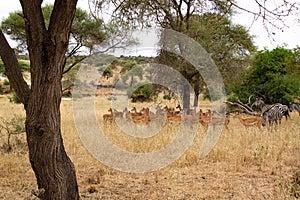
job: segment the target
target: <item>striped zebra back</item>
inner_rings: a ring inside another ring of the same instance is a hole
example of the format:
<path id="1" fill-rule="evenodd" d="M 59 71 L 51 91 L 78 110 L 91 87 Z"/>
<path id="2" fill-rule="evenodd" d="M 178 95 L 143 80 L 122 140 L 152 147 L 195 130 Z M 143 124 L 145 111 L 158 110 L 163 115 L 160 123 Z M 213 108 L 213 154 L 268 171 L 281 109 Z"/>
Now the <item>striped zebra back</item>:
<path id="1" fill-rule="evenodd" d="M 279 103 L 275 104 L 266 106 L 263 108 L 264 112 L 262 113 L 263 119 L 262 125 L 264 126 L 269 122 L 271 125 L 274 121 L 277 124 L 285 114 L 288 109 L 288 107 Z"/>
<path id="2" fill-rule="evenodd" d="M 269 110 L 274 106 L 277 104 L 273 104 L 271 105 L 265 105 L 264 108 L 263 106 L 261 110 L 262 114 L 262 115 Z"/>

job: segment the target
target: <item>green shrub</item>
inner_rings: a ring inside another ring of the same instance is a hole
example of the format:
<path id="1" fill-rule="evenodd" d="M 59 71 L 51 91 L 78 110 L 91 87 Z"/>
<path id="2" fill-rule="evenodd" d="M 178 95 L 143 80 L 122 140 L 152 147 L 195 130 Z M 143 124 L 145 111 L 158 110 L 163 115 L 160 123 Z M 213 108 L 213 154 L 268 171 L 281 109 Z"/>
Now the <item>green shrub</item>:
<path id="1" fill-rule="evenodd" d="M 108 78 L 112 77 L 113 75 L 112 67 L 111 66 L 105 67 L 107 66 L 102 66 L 97 69 L 99 70 L 97 71 L 102 72 L 102 76 Z"/>
<path id="2" fill-rule="evenodd" d="M 155 90 L 154 92 L 153 85 L 150 83 L 145 82 L 143 83 L 139 83 L 135 85 L 133 86 L 135 87 L 130 88 L 127 92 L 128 97 L 132 99 L 132 102 L 139 102 L 150 101 L 153 96 L 155 95 Z"/>
<path id="3" fill-rule="evenodd" d="M 298 71 L 300 71 L 300 63 L 294 51 L 280 47 L 279 47 L 271 51 L 267 50 L 258 52 L 254 57 L 251 68 L 248 69 L 242 77 L 241 81 L 235 84 L 232 88 L 232 92 L 243 102 L 247 102 L 250 95 L 264 95 L 267 99 L 266 101 L 269 103 L 280 103 L 287 104 L 292 101 L 296 97 L 300 95 L 300 81 Z"/>
<path id="4" fill-rule="evenodd" d="M 171 95 L 169 94 L 164 94 L 163 97 L 164 100 L 171 100 Z"/>
<path id="5" fill-rule="evenodd" d="M 19 63 L 19 67 L 20 67 L 22 71 L 30 71 L 30 65 L 28 61 L 24 61 L 20 60 L 17 62 Z M 5 69 L 3 61 L 0 59 L 0 73 L 5 73 Z"/>
<path id="6" fill-rule="evenodd" d="M 0 73 L 4 73 L 5 71 L 5 69 L 3 61 L 0 59 Z"/>
<path id="7" fill-rule="evenodd" d="M 20 60 L 18 61 L 19 63 L 19 67 L 20 67 L 22 71 L 30 71 L 30 66 L 29 62 Z"/>
<path id="8" fill-rule="evenodd" d="M 20 104 L 21 102 L 19 98 L 15 92 L 13 92 L 11 97 L 9 99 L 10 102 L 13 103 Z"/>
<path id="9" fill-rule="evenodd" d="M 10 85 L 9 81 L 8 80 L 4 80 L 3 85 L 7 86 Z"/>

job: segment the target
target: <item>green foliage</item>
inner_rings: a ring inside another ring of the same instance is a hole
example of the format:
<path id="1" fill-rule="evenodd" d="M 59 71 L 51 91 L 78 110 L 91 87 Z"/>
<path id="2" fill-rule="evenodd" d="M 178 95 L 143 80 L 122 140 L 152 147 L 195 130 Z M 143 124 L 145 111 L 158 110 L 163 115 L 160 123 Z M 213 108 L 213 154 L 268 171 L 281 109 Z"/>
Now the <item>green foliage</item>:
<path id="1" fill-rule="evenodd" d="M 255 49 L 253 44 L 252 37 L 248 32 L 245 27 L 232 23 L 228 17 L 213 13 L 208 13 L 200 15 L 191 15 L 188 22 L 184 21 L 183 24 L 188 23 L 188 26 L 183 26 L 182 32 L 192 38 L 200 44 L 211 56 L 222 75 L 225 86 L 227 87 L 240 77 L 241 73 L 245 70 L 243 66 L 247 66 L 250 61 L 250 55 Z M 181 73 L 189 82 L 197 93 L 202 92 L 204 93 L 204 97 L 213 100 L 217 100 L 222 95 L 215 93 L 217 91 L 211 91 L 211 95 L 205 86 L 206 84 L 203 79 L 193 66 L 182 58 L 172 53 L 161 51 L 159 55 L 159 63 L 161 63 L 172 67 Z M 161 45 L 164 45 L 163 41 Z"/>
<path id="2" fill-rule="evenodd" d="M 71 33 L 71 38 L 74 39 L 75 43 L 73 42 L 69 44 L 70 50 L 69 54 L 73 55 L 82 47 L 87 47 L 90 51 L 97 45 L 101 44 L 108 36 L 104 28 L 105 28 L 103 20 L 100 19 L 96 19 L 85 11 L 79 8 L 76 9 L 75 17 L 73 21 Z M 18 43 L 17 48 L 21 51 L 26 51 L 26 45 L 25 24 L 22 11 L 15 11 L 17 12 L 10 13 L 8 17 L 3 20 L 0 27 L 3 32 L 10 36 L 14 40 Z M 53 7 L 53 5 L 46 4 L 42 9 L 46 26 L 48 28 Z"/>
<path id="3" fill-rule="evenodd" d="M 80 64 L 78 64 L 74 66 L 69 72 L 64 74 L 62 80 L 63 96 L 65 97 L 69 97 L 71 95 L 71 91 L 74 85 L 74 83 L 77 73 L 79 70 Z M 70 62 L 72 61 L 67 61 Z"/>
<path id="4" fill-rule="evenodd" d="M 294 100 L 294 98 L 300 95 L 300 81 L 296 71 L 291 70 L 293 65 L 297 62 L 299 66 L 299 61 L 295 61 L 295 56 L 293 51 L 282 47 L 279 47 L 271 51 L 267 50 L 258 52 L 255 56 L 253 61 L 252 66 L 244 75 L 241 83 L 237 84 L 232 88 L 237 97 L 244 102 L 247 102 L 249 96 L 254 94 L 259 94 L 263 95 L 267 97 L 270 103 L 274 103 L 278 102 L 286 104 Z"/>
<path id="5" fill-rule="evenodd" d="M 97 71 L 102 72 L 102 76 L 108 78 L 112 77 L 113 75 L 113 71 L 111 66 L 106 67 L 108 66 L 102 66 L 97 69 L 99 70 Z"/>
<path id="6" fill-rule="evenodd" d="M 139 64 L 145 61 L 146 60 L 142 57 L 139 56 L 132 58 Z"/>
<path id="7" fill-rule="evenodd" d="M 30 63 L 27 61 L 20 60 L 18 61 L 20 69 L 23 71 L 30 71 Z M 0 73 L 5 73 L 5 67 L 3 62 L 0 58 Z"/>
<path id="8" fill-rule="evenodd" d="M 5 72 L 5 67 L 3 62 L 0 58 L 0 73 L 4 74 L 3 73 Z"/>
<path id="9" fill-rule="evenodd" d="M 130 88 L 127 92 L 128 97 L 132 99 L 132 102 L 138 102 L 138 101 L 142 102 L 146 101 L 150 101 L 153 96 L 155 95 L 155 90 L 154 92 L 153 85 L 150 83 L 145 82 L 143 83 L 139 83 Z"/>
<path id="10" fill-rule="evenodd" d="M 134 82 L 134 77 L 138 77 L 141 81 L 143 77 L 143 68 L 140 66 L 139 66 L 137 62 L 133 60 L 125 60 L 122 67 L 121 72 L 122 75 L 123 73 L 122 79 L 124 83 L 130 78 L 130 82 L 129 85 L 132 86 Z"/>
<path id="11" fill-rule="evenodd" d="M 28 61 L 24 61 L 20 60 L 17 62 L 19 63 L 19 67 L 20 67 L 22 71 L 28 71 L 29 73 L 30 69 L 30 63 Z"/>
<path id="12" fill-rule="evenodd" d="M 15 92 L 13 92 L 11 97 L 9 97 L 9 100 L 11 103 L 20 104 L 21 102 L 19 98 Z"/>
<path id="13" fill-rule="evenodd" d="M 96 19 L 85 11 L 79 8 L 76 9 L 75 17 L 72 24 L 71 36 L 77 41 L 77 44 L 81 44 L 91 50 L 93 49 L 95 45 L 100 45 L 108 36 L 105 30 L 104 21 L 101 19 Z"/>
<path id="14" fill-rule="evenodd" d="M 8 17 L 1 22 L 1 27 L 0 27 L 2 31 L 11 37 L 11 39 L 16 41 L 18 45 L 17 49 L 18 48 L 20 50 L 25 50 L 26 38 L 25 30 L 25 26 L 24 21 L 22 17 L 23 16 L 22 11 L 15 11 L 17 12 L 10 13 Z"/>
<path id="15" fill-rule="evenodd" d="M 163 97 L 164 100 L 171 100 L 171 98 L 172 98 L 170 94 L 164 94 Z"/>
<path id="16" fill-rule="evenodd" d="M 286 65 L 286 69 L 287 73 L 293 76 L 299 80 L 300 80 L 300 48 L 298 45 L 298 47 L 293 49 L 293 58 L 289 60 L 289 62 L 287 66 Z"/>
<path id="17" fill-rule="evenodd" d="M 10 85 L 9 81 L 8 80 L 4 80 L 3 85 L 7 86 Z"/>
<path id="18" fill-rule="evenodd" d="M 240 25 L 234 24 L 228 17 L 220 16 L 219 14 L 211 13 L 207 13 L 202 15 L 195 15 L 190 18 L 189 25 L 190 23 L 189 30 L 185 33 L 198 42 L 207 52 L 211 54 L 212 58 L 222 74 L 225 84 L 230 83 L 233 77 L 238 77 L 243 70 L 241 66 L 246 66 L 249 62 L 249 55 L 256 50 L 255 46 L 253 44 L 253 38 L 248 32 L 246 28 Z"/>

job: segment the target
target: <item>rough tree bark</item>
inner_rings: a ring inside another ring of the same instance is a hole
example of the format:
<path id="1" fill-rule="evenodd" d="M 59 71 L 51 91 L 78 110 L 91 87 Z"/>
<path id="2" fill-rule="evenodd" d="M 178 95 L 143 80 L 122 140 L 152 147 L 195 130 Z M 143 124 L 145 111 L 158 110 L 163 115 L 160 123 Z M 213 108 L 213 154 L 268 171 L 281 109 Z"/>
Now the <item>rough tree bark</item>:
<path id="1" fill-rule="evenodd" d="M 79 199 L 79 195 L 74 166 L 65 151 L 61 134 L 60 107 L 62 91 L 61 81 L 63 70 L 65 55 L 68 45 L 72 21 L 74 17 L 76 8 L 77 0 L 56 0 L 54 6 L 50 21 L 49 28 L 45 25 L 41 7 L 43 0 L 19 0 L 22 6 L 26 29 L 26 36 L 30 60 L 31 72 L 31 89 L 26 83 L 23 78 L 15 55 L 0 29 L 0 55 L 5 65 L 7 76 L 13 88 L 24 105 L 26 112 L 26 131 L 30 162 L 37 179 L 38 188 L 42 191 L 39 197 L 42 199 Z"/>

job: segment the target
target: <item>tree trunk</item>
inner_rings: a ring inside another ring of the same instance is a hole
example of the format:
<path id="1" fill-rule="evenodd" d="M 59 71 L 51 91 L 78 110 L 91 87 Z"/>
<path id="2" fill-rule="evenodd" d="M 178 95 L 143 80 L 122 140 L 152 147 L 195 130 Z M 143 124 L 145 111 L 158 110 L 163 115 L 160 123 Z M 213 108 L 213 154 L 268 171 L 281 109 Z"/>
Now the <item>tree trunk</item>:
<path id="1" fill-rule="evenodd" d="M 29 150 L 29 157 L 31 165 L 35 173 L 37 180 L 38 188 L 46 191 L 39 197 L 43 199 L 79 199 L 78 187 L 76 180 L 75 169 L 71 161 L 65 151 L 61 134 L 60 125 L 61 125 L 60 118 L 60 111 L 59 104 L 60 106 L 61 89 L 60 80 L 54 85 L 52 81 L 49 86 L 46 84 L 41 91 L 31 93 L 26 112 L 27 117 L 26 120 L 26 127 L 27 139 Z M 42 97 L 47 97 L 46 99 Z"/>
<path id="2" fill-rule="evenodd" d="M 194 93 L 195 91 L 194 97 L 194 101 L 193 105 L 194 107 L 198 107 L 198 100 L 200 92 L 200 86 L 197 82 L 195 85 L 194 83 Z"/>
<path id="3" fill-rule="evenodd" d="M 190 89 L 188 84 L 186 84 L 188 83 L 184 84 L 183 89 L 183 109 L 188 115 L 190 112 Z"/>
<path id="4" fill-rule="evenodd" d="M 46 27 L 41 7 L 42 0 L 20 0 L 22 6 L 25 23 L 26 36 L 30 61 L 31 83 L 30 89 L 22 76 L 15 54 L 8 44 L 3 34 L 0 29 L 0 55 L 5 65 L 6 71 L 13 88 L 24 105 L 26 112 L 26 131 L 30 163 L 37 179 L 37 183 L 40 190 L 38 197 L 48 200 L 57 199 L 62 200 L 67 199 L 74 200 L 79 199 L 79 195 L 74 166 L 65 151 L 61 134 L 60 107 L 62 92 L 62 88 L 61 81 L 66 51 L 67 51 L 72 21 L 74 17 L 76 8 L 77 0 L 57 0 L 55 1 L 49 25 L 50 26 Z"/>
<path id="5" fill-rule="evenodd" d="M 194 101 L 193 105 L 194 107 L 198 107 L 198 104 L 199 92 L 195 92 L 194 97 Z"/>

